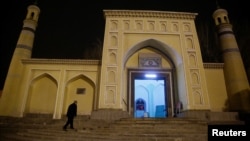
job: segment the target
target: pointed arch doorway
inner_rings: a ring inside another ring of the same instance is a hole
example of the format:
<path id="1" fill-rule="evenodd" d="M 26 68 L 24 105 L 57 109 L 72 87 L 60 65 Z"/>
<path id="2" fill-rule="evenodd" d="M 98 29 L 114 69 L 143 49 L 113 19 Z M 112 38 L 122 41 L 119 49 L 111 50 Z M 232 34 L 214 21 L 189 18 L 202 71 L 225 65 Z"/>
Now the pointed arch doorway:
<path id="1" fill-rule="evenodd" d="M 173 116 L 173 101 L 174 101 L 172 84 L 172 70 L 168 70 L 162 69 L 158 70 L 134 69 L 128 69 L 128 78 L 129 76 L 128 85 L 128 91 L 129 89 L 128 97 L 129 101 L 128 106 L 129 113 L 135 118 L 141 118 L 145 117 L 152 118 L 164 118 Z"/>

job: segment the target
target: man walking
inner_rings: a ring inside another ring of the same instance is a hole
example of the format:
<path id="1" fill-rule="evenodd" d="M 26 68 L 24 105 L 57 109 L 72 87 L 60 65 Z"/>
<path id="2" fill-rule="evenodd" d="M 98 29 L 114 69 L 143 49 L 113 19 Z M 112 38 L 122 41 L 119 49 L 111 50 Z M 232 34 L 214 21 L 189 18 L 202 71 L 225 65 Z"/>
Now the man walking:
<path id="1" fill-rule="evenodd" d="M 67 131 L 67 126 L 70 125 L 70 129 L 74 129 L 73 123 L 74 119 L 77 115 L 77 103 L 76 99 L 73 103 L 68 106 L 67 113 L 67 119 L 68 117 L 67 121 L 63 127 L 63 130 Z"/>

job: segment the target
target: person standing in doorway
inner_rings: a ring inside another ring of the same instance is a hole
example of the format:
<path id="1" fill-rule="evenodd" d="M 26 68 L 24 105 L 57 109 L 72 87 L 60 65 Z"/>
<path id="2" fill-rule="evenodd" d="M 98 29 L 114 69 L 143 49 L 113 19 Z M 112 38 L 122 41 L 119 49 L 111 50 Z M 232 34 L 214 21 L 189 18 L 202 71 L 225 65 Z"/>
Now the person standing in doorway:
<path id="1" fill-rule="evenodd" d="M 67 118 L 67 121 L 63 127 L 63 130 L 67 131 L 67 126 L 70 125 L 70 129 L 74 129 L 73 123 L 74 121 L 74 119 L 77 115 L 77 101 L 76 100 L 71 104 L 69 105 L 67 111 L 67 116 L 66 114 Z"/>
<path id="2" fill-rule="evenodd" d="M 175 116 L 176 116 L 181 113 L 182 107 L 182 102 L 180 101 L 178 101 L 176 105 L 176 111 Z"/>

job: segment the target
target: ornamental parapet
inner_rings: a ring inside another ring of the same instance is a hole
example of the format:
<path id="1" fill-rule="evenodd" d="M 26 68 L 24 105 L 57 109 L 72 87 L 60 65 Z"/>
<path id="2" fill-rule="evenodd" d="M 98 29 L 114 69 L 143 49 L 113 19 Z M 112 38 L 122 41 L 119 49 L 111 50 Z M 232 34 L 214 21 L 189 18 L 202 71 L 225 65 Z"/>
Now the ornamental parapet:
<path id="1" fill-rule="evenodd" d="M 203 63 L 204 68 L 207 69 L 223 69 L 224 65 L 224 63 Z"/>
<path id="2" fill-rule="evenodd" d="M 34 59 L 24 59 L 21 61 L 25 64 L 60 64 L 75 65 L 100 65 L 101 63 L 101 61 L 99 60 L 90 60 L 74 59 L 36 59 L 32 58 Z"/>
<path id="3" fill-rule="evenodd" d="M 136 17 L 153 18 L 163 18 L 180 19 L 187 19 L 191 20 L 195 19 L 195 18 L 198 14 L 198 13 L 180 12 L 162 11 L 143 10 L 104 10 L 103 9 L 105 18 L 110 17 L 114 18 L 119 17 L 124 17 L 122 18 L 131 17 Z"/>

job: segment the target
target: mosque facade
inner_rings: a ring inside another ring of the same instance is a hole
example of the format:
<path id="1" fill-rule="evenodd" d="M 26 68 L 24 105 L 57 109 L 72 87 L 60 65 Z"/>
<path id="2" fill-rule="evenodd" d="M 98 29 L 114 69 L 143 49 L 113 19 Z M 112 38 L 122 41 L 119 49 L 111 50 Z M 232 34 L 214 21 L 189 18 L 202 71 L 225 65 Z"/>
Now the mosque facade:
<path id="1" fill-rule="evenodd" d="M 249 85 L 238 47 L 225 9 L 218 9 L 213 13 L 213 17 L 218 30 L 218 36 L 221 46 L 224 63 L 203 63 L 202 58 L 199 41 L 194 20 L 198 13 L 140 10 L 103 10 L 106 19 L 102 55 L 102 60 L 66 59 L 43 59 L 31 58 L 32 51 L 36 28 L 39 19 L 40 9 L 37 5 L 30 5 L 23 23 L 23 27 L 18 40 L 10 65 L 3 90 L 0 100 L 0 115 L 5 116 L 23 117 L 27 114 L 48 114 L 55 119 L 59 119 L 66 114 L 67 106 L 75 100 L 78 100 L 78 115 L 90 115 L 94 112 L 105 110 L 109 113 L 117 110 L 122 111 L 131 117 L 138 118 L 144 117 L 153 118 L 165 118 L 177 116 L 191 117 L 195 117 L 204 119 L 209 118 L 235 118 L 238 112 L 250 112 L 250 94 Z"/>

